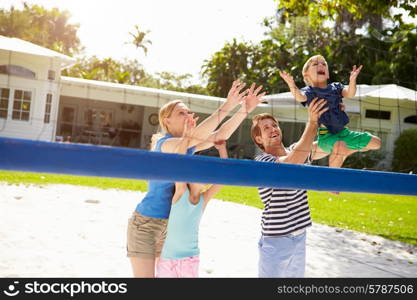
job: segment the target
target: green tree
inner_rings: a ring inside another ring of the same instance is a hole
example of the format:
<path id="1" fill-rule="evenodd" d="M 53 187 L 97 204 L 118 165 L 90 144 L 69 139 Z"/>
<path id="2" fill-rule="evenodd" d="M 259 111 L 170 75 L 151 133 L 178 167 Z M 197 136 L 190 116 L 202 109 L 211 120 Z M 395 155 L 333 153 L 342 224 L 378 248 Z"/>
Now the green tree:
<path id="1" fill-rule="evenodd" d="M 414 0 L 365 1 L 357 0 L 337 0 L 299 1 L 283 0 L 278 2 L 278 20 L 279 24 L 298 23 L 316 31 L 313 35 L 323 42 L 317 44 L 316 50 L 325 56 L 333 70 L 332 74 L 335 80 L 347 83 L 347 76 L 353 64 L 363 64 L 364 68 L 359 79 L 360 83 L 375 84 L 396 83 L 411 88 L 416 88 L 416 45 L 416 24 L 404 24 L 402 11 L 395 11 L 394 8 L 401 8 L 412 17 L 417 16 L 417 7 Z M 308 15 L 307 22 L 301 22 L 299 15 Z M 320 36 L 317 31 L 329 30 L 327 36 Z M 327 27 L 323 26 L 327 21 Z"/>
<path id="2" fill-rule="evenodd" d="M 147 44 L 152 44 L 151 40 L 150 40 L 146 38 L 147 36 L 150 32 L 149 30 L 145 31 L 141 31 L 139 26 L 137 25 L 135 25 L 134 29 L 136 30 L 132 33 L 131 31 L 129 34 L 133 39 L 130 43 L 134 45 L 137 49 L 142 48 L 143 52 L 144 50 L 145 55 L 147 55 L 148 47 L 147 49 Z"/>
<path id="3" fill-rule="evenodd" d="M 402 22 L 402 17 L 401 12 L 393 13 L 393 8 L 399 8 L 405 10 L 412 17 L 417 16 L 417 7 L 414 0 L 397 0 L 375 1 L 349 0 L 317 0 L 313 1 L 307 0 L 275 0 L 278 4 L 278 15 L 283 23 L 289 18 L 296 16 L 309 16 L 310 26 L 320 26 L 326 21 L 334 22 L 335 33 L 347 32 L 353 35 L 356 29 L 360 28 L 366 24 L 378 30 L 382 30 L 384 19 Z"/>
<path id="4" fill-rule="evenodd" d="M 292 73 L 298 86 L 303 86 L 302 67 L 307 58 L 315 54 L 322 54 L 329 62 L 331 81 L 339 81 L 347 84 L 352 66 L 362 64 L 364 67 L 358 80 L 359 84 L 375 84 L 396 83 L 416 90 L 417 78 L 416 42 L 417 38 L 416 25 L 403 23 L 400 14 L 393 14 L 390 9 L 398 4 L 412 16 L 415 15 L 415 6 L 409 6 L 413 1 L 369 1 L 339 0 L 335 1 L 285 0 L 279 2 L 276 18 L 266 18 L 264 22 L 267 38 L 257 44 L 236 41 L 228 42 L 202 66 L 203 73 L 207 80 L 207 88 L 213 95 L 224 96 L 233 79 L 237 76 L 243 80 L 262 84 L 268 93 L 275 93 L 289 90 L 278 75 L 279 68 Z"/>
<path id="5" fill-rule="evenodd" d="M 78 59 L 76 64 L 69 69 L 65 70 L 61 73 L 65 76 L 77 77 L 86 79 L 106 81 L 125 84 L 137 84 L 147 76 L 143 68 L 138 62 L 137 60 L 129 60 L 127 59 L 123 62 L 108 58 L 101 59 L 95 56 L 90 57 L 86 57 Z"/>
<path id="6" fill-rule="evenodd" d="M 110 82 L 155 88 L 199 94 L 208 94 L 206 89 L 199 85 L 190 83 L 191 74 L 177 75 L 173 73 L 163 72 L 153 75 L 146 72 L 141 64 L 136 60 L 126 59 L 119 61 L 112 58 L 107 58 L 101 59 L 95 56 L 89 57 L 79 58 L 76 64 L 69 69 L 63 70 L 62 74 L 66 76 L 82 78 L 92 80 L 106 81 Z"/>
<path id="7" fill-rule="evenodd" d="M 220 51 L 214 53 L 210 59 L 205 61 L 204 65 L 202 67 L 204 76 L 208 78 L 207 90 L 208 90 L 210 94 L 221 97 L 226 97 L 229 89 L 235 79 L 239 78 L 244 79 L 241 77 L 245 74 L 248 74 L 250 65 L 249 58 L 253 56 L 255 48 L 252 44 L 244 42 L 238 43 L 234 38 L 232 42 L 227 42 Z"/>
<path id="8" fill-rule="evenodd" d="M 417 129 L 407 129 L 402 132 L 395 142 L 394 155 L 392 165 L 393 171 L 402 172 L 413 172 L 415 175 L 417 172 Z"/>
<path id="9" fill-rule="evenodd" d="M 22 9 L 17 9 L 13 6 L 8 9 L 0 9 L 0 35 L 19 38 L 70 56 L 81 52 L 83 48 L 77 35 L 79 24 L 69 24 L 70 13 L 67 11 L 61 11 L 56 8 L 48 10 L 41 6 L 37 5 L 31 5 L 24 3 Z"/>

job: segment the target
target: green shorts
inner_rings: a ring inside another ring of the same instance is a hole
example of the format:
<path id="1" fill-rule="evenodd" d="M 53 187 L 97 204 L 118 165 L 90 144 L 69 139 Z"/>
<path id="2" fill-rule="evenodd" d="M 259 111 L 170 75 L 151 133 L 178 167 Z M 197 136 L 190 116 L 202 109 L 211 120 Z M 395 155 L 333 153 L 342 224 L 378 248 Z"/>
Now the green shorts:
<path id="1" fill-rule="evenodd" d="M 345 128 L 336 134 L 329 133 L 327 128 L 323 127 L 319 127 L 318 132 L 318 146 L 324 151 L 329 153 L 332 152 L 334 144 L 338 141 L 342 141 L 346 143 L 348 149 L 355 150 L 361 150 L 365 148 L 369 143 L 372 137 L 373 137 L 370 133 L 366 132 L 361 132 L 351 131 L 347 128 Z"/>

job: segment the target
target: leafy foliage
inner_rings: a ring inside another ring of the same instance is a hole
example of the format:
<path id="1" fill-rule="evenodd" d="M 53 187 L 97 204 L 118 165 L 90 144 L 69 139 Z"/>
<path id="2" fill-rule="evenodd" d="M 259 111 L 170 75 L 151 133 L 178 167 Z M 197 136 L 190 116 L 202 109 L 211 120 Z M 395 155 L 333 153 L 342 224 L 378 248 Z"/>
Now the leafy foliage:
<path id="1" fill-rule="evenodd" d="M 362 169 L 376 169 L 380 170 L 381 169 L 378 165 L 379 162 L 384 159 L 385 155 L 386 154 L 381 151 L 369 151 L 365 152 L 357 152 L 349 156 L 344 163 L 343 167 L 345 168 Z"/>
<path id="2" fill-rule="evenodd" d="M 315 54 L 322 54 L 329 63 L 331 80 L 348 83 L 348 76 L 353 65 L 364 65 L 358 84 L 377 84 L 394 83 L 416 90 L 417 74 L 417 28 L 415 24 L 407 24 L 403 22 L 399 13 L 393 13 L 391 8 L 400 7 L 404 9 L 412 16 L 417 15 L 417 9 L 411 0 L 396 1 L 322 0 L 315 1 L 303 0 L 279 0 L 276 18 L 266 18 L 264 22 L 267 38 L 257 44 L 236 41 L 228 42 L 208 59 L 202 67 L 204 75 L 208 83 L 207 88 L 209 92 L 217 96 L 225 96 L 227 90 L 234 78 L 240 78 L 248 82 L 256 82 L 262 85 L 269 94 L 288 90 L 278 74 L 279 68 L 291 73 L 299 87 L 305 86 L 301 74 L 302 67 L 307 58 Z"/>
<path id="3" fill-rule="evenodd" d="M 79 24 L 67 24 L 71 14 L 67 11 L 61 11 L 56 8 L 48 10 L 41 6 L 35 5 L 31 5 L 24 3 L 22 10 L 16 9 L 12 6 L 8 9 L 0 9 L 0 35 L 19 38 L 70 56 L 78 53 L 83 49 L 77 34 Z"/>
<path id="4" fill-rule="evenodd" d="M 393 161 L 392 165 L 393 171 L 402 172 L 413 172 L 415 175 L 417 172 L 417 129 L 407 129 L 402 132 L 395 142 L 394 154 Z"/>

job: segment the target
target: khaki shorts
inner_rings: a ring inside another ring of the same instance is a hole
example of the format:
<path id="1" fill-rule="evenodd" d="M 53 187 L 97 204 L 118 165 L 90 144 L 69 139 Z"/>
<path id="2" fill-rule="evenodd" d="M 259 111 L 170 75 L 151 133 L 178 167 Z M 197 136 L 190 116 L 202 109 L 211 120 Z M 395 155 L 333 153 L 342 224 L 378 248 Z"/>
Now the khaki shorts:
<path id="1" fill-rule="evenodd" d="M 127 238 L 127 257 L 133 257 L 152 258 L 159 257 L 162 249 L 163 244 L 165 239 L 168 219 L 153 218 L 144 216 L 135 211 L 129 219 L 128 221 Z"/>

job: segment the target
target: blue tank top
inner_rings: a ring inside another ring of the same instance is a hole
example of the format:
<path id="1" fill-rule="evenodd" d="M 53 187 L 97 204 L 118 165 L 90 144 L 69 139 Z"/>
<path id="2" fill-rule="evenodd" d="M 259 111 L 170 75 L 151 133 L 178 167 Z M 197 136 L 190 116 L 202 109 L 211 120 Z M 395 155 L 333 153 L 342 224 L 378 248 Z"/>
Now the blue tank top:
<path id="1" fill-rule="evenodd" d="M 200 253 L 198 243 L 199 226 L 203 211 L 204 197 L 201 195 L 198 203 L 194 205 L 189 200 L 189 190 L 187 189 L 176 203 L 172 205 L 167 227 L 167 234 L 161 254 L 161 258 L 172 259 L 181 259 L 197 255 Z"/>
<path id="2" fill-rule="evenodd" d="M 340 109 L 340 103 L 342 103 L 342 96 L 341 94 L 344 87 L 342 83 L 334 82 L 329 84 L 326 88 L 323 88 L 308 86 L 301 89 L 305 94 L 308 99 L 300 104 L 306 106 L 310 105 L 311 101 L 315 98 L 321 99 L 322 98 L 328 100 L 326 105 L 330 109 L 321 115 L 319 119 L 319 123 L 326 126 L 330 133 L 335 134 L 341 131 L 349 122 L 349 118 L 345 112 Z"/>
<path id="3" fill-rule="evenodd" d="M 155 181 L 151 180 L 148 184 L 148 191 L 143 199 L 136 207 L 136 211 L 144 216 L 150 217 L 157 218 L 167 219 L 169 217 L 171 205 L 172 197 L 173 196 L 175 183 L 166 181 Z M 164 141 L 174 136 L 167 134 L 158 140 L 155 147 L 154 151 L 161 152 L 161 148 Z M 187 154 L 193 154 L 196 147 L 192 147 L 187 150 Z"/>

